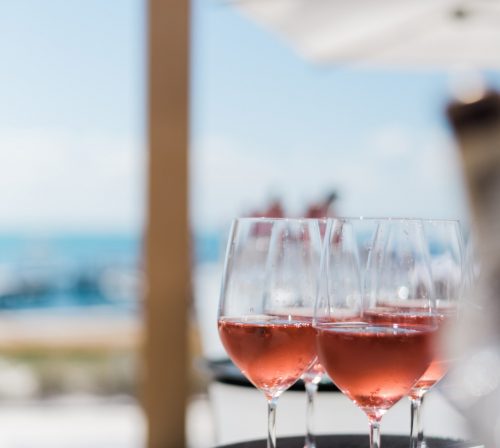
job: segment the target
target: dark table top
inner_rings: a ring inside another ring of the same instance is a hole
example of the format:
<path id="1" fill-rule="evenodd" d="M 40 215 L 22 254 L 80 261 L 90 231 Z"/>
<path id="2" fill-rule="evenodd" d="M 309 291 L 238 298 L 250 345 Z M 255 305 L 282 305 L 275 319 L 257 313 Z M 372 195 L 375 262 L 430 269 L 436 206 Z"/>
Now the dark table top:
<path id="1" fill-rule="evenodd" d="M 369 448 L 369 440 L 368 435 L 317 435 L 316 440 L 317 448 Z M 426 438 L 428 448 L 471 448 L 481 446 L 478 444 L 451 439 L 435 438 Z M 382 437 L 381 448 L 408 448 L 409 444 L 409 436 L 400 436 L 388 435 Z M 277 442 L 277 448 L 304 448 L 304 436 L 299 437 L 293 437 L 279 438 Z M 266 448 L 266 440 L 263 439 L 254 441 L 242 442 L 234 444 L 221 446 L 218 448 Z"/>
<path id="2" fill-rule="evenodd" d="M 228 358 L 223 360 L 208 360 L 200 361 L 200 367 L 212 376 L 213 380 L 223 383 L 233 385 L 247 387 L 254 387 L 234 364 Z M 337 392 L 340 390 L 325 376 L 321 382 L 320 382 L 318 390 L 321 392 L 327 391 L 332 392 Z M 299 380 L 287 390 L 297 390 L 304 391 L 304 386 L 302 380 Z"/>

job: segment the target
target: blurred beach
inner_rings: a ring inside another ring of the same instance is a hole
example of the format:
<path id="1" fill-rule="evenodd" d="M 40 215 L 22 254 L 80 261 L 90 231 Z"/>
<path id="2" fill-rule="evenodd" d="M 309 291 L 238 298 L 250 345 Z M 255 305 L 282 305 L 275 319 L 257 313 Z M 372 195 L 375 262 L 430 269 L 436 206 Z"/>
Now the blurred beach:
<path id="1" fill-rule="evenodd" d="M 89 447 L 105 441 L 106 446 L 135 447 L 143 445 L 146 431 L 145 419 L 139 403 L 140 366 L 140 351 L 143 341 L 143 288 L 142 239 L 140 235 L 100 234 L 59 234 L 44 236 L 1 234 L 0 240 L 0 421 L 4 429 L 0 442 L 6 446 L 33 446 L 34 440 L 44 440 L 40 446 Z M 205 291 L 198 303 L 202 304 L 201 325 L 203 330 L 214 326 L 219 284 L 219 262 L 225 245 L 225 235 L 221 232 L 207 232 L 193 236 L 192 249 L 196 291 Z M 189 446 L 206 446 L 207 438 L 213 439 L 211 422 L 206 419 L 211 414 L 204 395 L 195 395 L 188 410 L 189 424 L 198 428 L 189 439 Z M 203 342 L 205 354 L 220 355 L 218 338 Z M 196 374 L 193 385 L 198 394 L 203 390 Z M 32 430 L 27 433 L 21 430 L 27 423 Z"/>
<path id="2" fill-rule="evenodd" d="M 140 238 L 130 235 L 56 235 L 44 236 L 7 235 L 0 235 L 0 310 L 47 310 L 68 313 L 82 308 L 99 307 L 114 313 L 132 314 L 137 313 L 142 277 L 142 272 L 140 260 L 141 250 Z"/>
<path id="3" fill-rule="evenodd" d="M 142 316 L 143 279 L 142 240 L 141 235 L 99 234 L 57 234 L 45 236 L 2 234 L 0 240 L 0 377 L 5 373 L 5 387 L 0 387 L 0 398 L 32 398 L 63 393 L 84 392 L 94 394 L 136 394 L 136 362 L 143 339 Z M 202 337 L 202 348 L 205 356 L 219 358 L 224 355 L 217 337 L 215 324 L 222 256 L 225 240 L 223 232 L 201 232 L 193 235 L 192 250 L 192 261 L 195 274 L 193 297 Z M 25 387 L 10 388 L 11 381 L 20 381 Z"/>
<path id="4" fill-rule="evenodd" d="M 137 349 L 142 341 L 141 303 L 143 279 L 141 260 L 141 239 L 134 235 L 92 234 L 67 234 L 41 235 L 1 234 L 0 239 L 0 372 L 1 383 L 0 398 L 14 400 L 26 400 L 78 393 L 109 396 L 119 394 L 136 396 Z"/>

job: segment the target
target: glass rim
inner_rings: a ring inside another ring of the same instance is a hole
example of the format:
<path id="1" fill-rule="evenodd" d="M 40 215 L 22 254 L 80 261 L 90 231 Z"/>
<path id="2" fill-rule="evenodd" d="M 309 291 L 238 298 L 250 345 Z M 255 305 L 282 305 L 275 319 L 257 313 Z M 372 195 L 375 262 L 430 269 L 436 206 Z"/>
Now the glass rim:
<path id="1" fill-rule="evenodd" d="M 326 221 L 330 219 L 335 219 L 333 218 L 326 218 L 328 217 L 320 218 L 293 217 L 236 217 L 238 218 L 233 218 L 232 222 L 288 222 L 286 221 L 295 222 L 309 222 Z"/>
<path id="2" fill-rule="evenodd" d="M 460 219 L 450 218 L 424 218 L 412 217 L 390 216 L 383 217 L 377 216 L 341 216 L 337 217 L 326 218 L 328 219 L 335 220 L 337 219 L 340 220 L 377 221 L 410 221 L 433 222 L 453 222 L 460 223 Z"/>
<path id="3" fill-rule="evenodd" d="M 255 217 L 236 217 L 231 220 L 235 223 L 240 222 L 271 222 L 326 222 L 331 221 L 344 222 L 355 221 L 359 222 L 366 221 L 397 222 L 410 222 L 433 223 L 455 223 L 460 225 L 461 223 L 460 219 L 452 218 L 428 218 L 406 217 L 395 217 L 391 216 L 387 217 L 371 216 L 348 216 L 326 217 L 317 218 L 299 217 L 273 217 L 257 216 Z"/>

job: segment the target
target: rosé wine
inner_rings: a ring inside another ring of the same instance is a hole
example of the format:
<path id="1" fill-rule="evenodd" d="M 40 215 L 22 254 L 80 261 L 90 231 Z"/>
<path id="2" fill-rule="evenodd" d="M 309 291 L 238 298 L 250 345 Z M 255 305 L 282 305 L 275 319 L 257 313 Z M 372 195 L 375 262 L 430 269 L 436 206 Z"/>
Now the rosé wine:
<path id="1" fill-rule="evenodd" d="M 388 324 L 408 324 L 437 326 L 441 333 L 447 324 L 456 311 L 451 307 L 438 310 L 432 313 L 425 309 L 398 307 L 380 307 L 365 313 L 365 318 L 370 322 Z M 412 389 L 410 396 L 417 398 L 425 393 L 436 383 L 441 380 L 448 370 L 449 362 L 436 346 L 434 359 L 429 367 Z"/>
<path id="2" fill-rule="evenodd" d="M 429 366 L 433 358 L 433 342 L 436 331 L 431 327 L 407 325 L 398 326 L 366 323 L 358 323 L 327 324 L 317 327 L 317 348 L 320 361 L 335 384 L 361 408 L 370 418 L 379 419 L 385 411 L 406 395 Z"/>
<path id="3" fill-rule="evenodd" d="M 252 383 L 269 397 L 275 397 L 295 383 L 311 364 L 316 356 L 315 345 L 315 332 L 310 322 L 298 321 L 274 318 L 257 317 L 245 320 L 240 318 L 223 318 L 218 321 L 219 332 L 222 342 L 232 360 Z"/>

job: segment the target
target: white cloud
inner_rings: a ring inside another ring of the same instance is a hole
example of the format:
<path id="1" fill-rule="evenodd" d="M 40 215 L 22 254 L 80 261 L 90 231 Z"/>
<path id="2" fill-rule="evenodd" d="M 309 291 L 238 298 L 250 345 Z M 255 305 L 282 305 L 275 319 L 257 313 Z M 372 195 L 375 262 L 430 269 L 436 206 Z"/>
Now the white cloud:
<path id="1" fill-rule="evenodd" d="M 0 223 L 1 229 L 86 230 L 125 230 L 137 228 L 142 223 L 144 170 L 145 151 L 141 144 L 129 138 L 106 135 L 80 135 L 63 131 L 44 129 L 5 129 L 0 131 Z"/>
<path id="2" fill-rule="evenodd" d="M 412 149 L 412 141 L 406 130 L 395 124 L 393 125 L 388 125 L 378 130 L 370 136 L 370 143 L 377 155 L 382 159 L 391 159 L 406 156 Z"/>
<path id="3" fill-rule="evenodd" d="M 463 194 L 457 158 L 458 154 L 445 133 L 437 128 L 423 133 L 392 125 L 365 136 L 364 144 L 355 149 L 347 148 L 342 152 L 324 149 L 319 157 L 317 151 L 295 150 L 285 154 L 266 148 L 253 148 L 250 142 L 233 141 L 223 137 L 211 137 L 194 141 L 192 159 L 192 209 L 196 227 L 216 227 L 226 223 L 231 217 L 248 212 L 253 208 L 263 207 L 272 192 L 285 199 L 288 210 L 293 214 L 300 214 L 310 202 L 320 199 L 325 192 L 337 187 L 340 194 L 339 213 L 346 215 L 386 216 L 463 217 L 465 213 Z"/>

